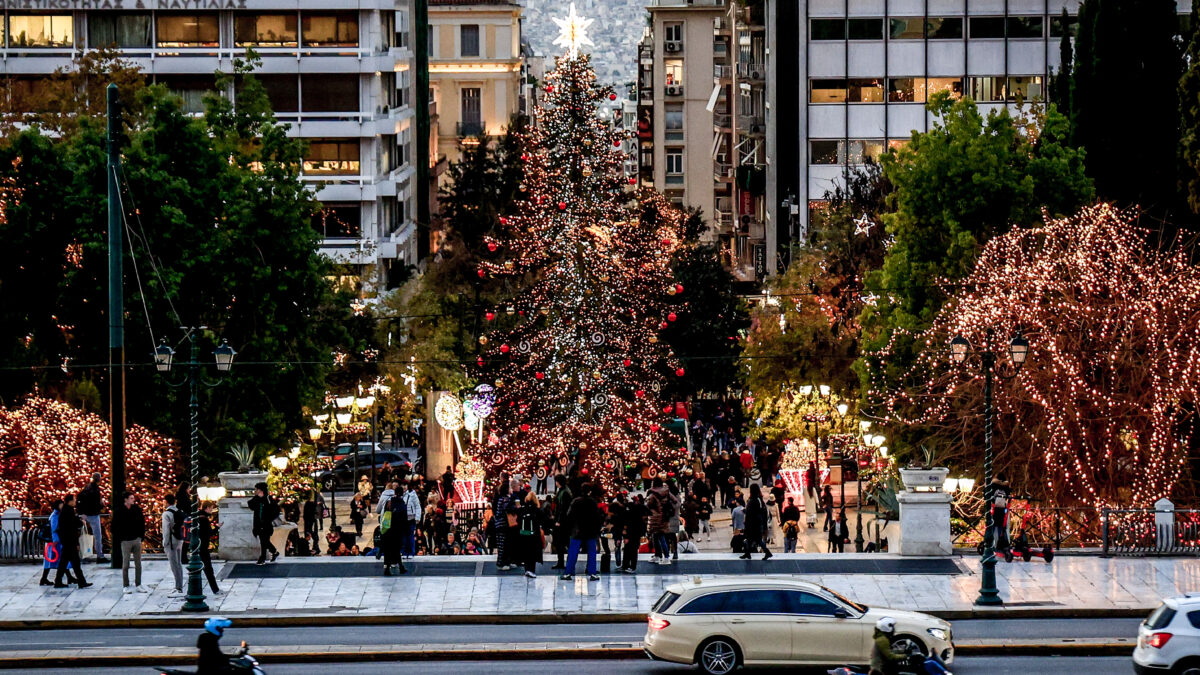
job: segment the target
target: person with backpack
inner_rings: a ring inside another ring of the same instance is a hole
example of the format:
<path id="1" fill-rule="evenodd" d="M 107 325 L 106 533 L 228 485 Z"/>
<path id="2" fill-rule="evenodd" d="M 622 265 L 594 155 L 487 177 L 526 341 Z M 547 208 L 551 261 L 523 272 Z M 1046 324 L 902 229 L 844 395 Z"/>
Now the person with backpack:
<path id="1" fill-rule="evenodd" d="M 90 483 L 79 493 L 77 500 L 77 511 L 86 522 L 93 537 L 93 549 L 96 563 L 105 563 L 110 561 L 103 555 L 103 538 L 101 520 L 100 516 L 104 508 L 103 497 L 99 485 L 101 474 L 97 472 L 92 474 Z"/>
<path id="2" fill-rule="evenodd" d="M 532 579 L 537 577 L 536 566 L 543 561 L 543 552 L 545 540 L 544 528 L 540 503 L 535 492 L 531 489 L 526 495 L 517 513 L 518 523 L 516 531 L 516 542 L 514 548 L 514 559 L 518 559 L 523 566 L 525 576 Z"/>
<path id="3" fill-rule="evenodd" d="M 669 552 L 669 562 L 678 561 L 678 550 L 677 546 L 682 525 L 680 489 L 678 483 L 672 479 L 667 482 L 670 515 L 667 519 L 666 546 L 665 550 Z"/>
<path id="4" fill-rule="evenodd" d="M 669 490 L 660 475 L 653 478 L 652 487 L 647 493 L 646 504 L 649 511 L 648 534 L 651 540 L 653 554 L 651 558 L 651 563 L 664 564 L 669 564 L 670 551 L 667 546 L 667 534 L 671 519 L 675 515 Z"/>
<path id="5" fill-rule="evenodd" d="M 121 551 L 123 593 L 137 592 L 142 593 L 150 592 L 141 585 L 143 541 L 145 534 L 145 518 L 142 508 L 136 502 L 136 495 L 126 491 L 122 496 L 122 503 L 114 509 L 112 527 L 114 544 Z M 134 585 L 130 586 L 129 571 L 131 561 L 135 569 Z"/>
<path id="6" fill-rule="evenodd" d="M 271 553 L 270 562 L 274 563 L 280 554 L 271 541 L 274 529 L 274 521 L 279 516 L 280 512 L 277 502 L 269 494 L 268 487 L 265 482 L 260 482 L 255 485 L 255 495 L 248 502 L 248 506 L 251 510 L 253 515 L 252 526 L 252 535 L 260 541 L 260 553 L 256 565 L 265 565 L 267 553 Z"/>
<path id="7" fill-rule="evenodd" d="M 168 493 L 164 498 L 166 505 L 161 517 L 161 531 L 162 543 L 175 583 L 175 589 L 168 597 L 179 597 L 184 594 L 183 585 L 184 577 L 182 559 L 185 541 L 185 514 L 176 506 L 176 495 Z"/>

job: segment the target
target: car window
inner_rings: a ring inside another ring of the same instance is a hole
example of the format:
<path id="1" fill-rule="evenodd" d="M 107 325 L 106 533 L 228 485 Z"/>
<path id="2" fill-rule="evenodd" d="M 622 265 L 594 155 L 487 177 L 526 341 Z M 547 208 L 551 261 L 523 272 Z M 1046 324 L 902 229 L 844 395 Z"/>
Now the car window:
<path id="1" fill-rule="evenodd" d="M 838 611 L 842 609 L 830 601 L 810 593 L 797 591 L 788 593 L 794 613 L 822 616 L 832 616 Z"/>
<path id="2" fill-rule="evenodd" d="M 1193 611 L 1188 613 L 1187 617 L 1192 627 L 1200 629 L 1200 611 Z"/>
<path id="3" fill-rule="evenodd" d="M 1158 607 L 1145 621 L 1146 627 L 1151 630 L 1157 630 L 1168 626 L 1174 618 L 1176 612 L 1165 604 Z"/>
<path id="4" fill-rule="evenodd" d="M 730 593 L 711 593 L 694 599 L 688 602 L 678 613 L 681 614 L 694 614 L 717 613 L 722 612 L 728 596 L 733 595 Z"/>
<path id="5" fill-rule="evenodd" d="M 746 590 L 731 593 L 722 610 L 727 613 L 775 614 L 783 614 L 792 613 L 787 592 L 776 590 Z"/>
<path id="6" fill-rule="evenodd" d="M 679 594 L 668 591 L 667 590 L 651 608 L 651 612 L 663 612 L 673 604 L 680 596 Z"/>

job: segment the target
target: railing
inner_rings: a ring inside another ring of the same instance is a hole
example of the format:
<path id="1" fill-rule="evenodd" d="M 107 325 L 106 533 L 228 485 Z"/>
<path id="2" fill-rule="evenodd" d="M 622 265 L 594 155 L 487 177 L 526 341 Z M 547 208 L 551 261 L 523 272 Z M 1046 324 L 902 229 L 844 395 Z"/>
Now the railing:
<path id="1" fill-rule="evenodd" d="M 728 56 L 729 52 L 728 44 L 723 40 L 718 39 L 713 41 L 713 57 L 724 58 Z"/>
<path id="2" fill-rule="evenodd" d="M 1054 548 L 1093 548 L 1101 546 L 1102 534 L 1102 513 L 1098 509 L 1078 508 L 1042 507 L 1024 500 L 1009 499 L 1008 528 L 1012 538 L 1024 531 L 1028 540 L 1034 544 L 1052 544 Z M 956 501 L 952 506 L 952 527 L 955 548 L 977 548 L 983 538 L 986 525 L 986 515 L 976 503 L 974 509 Z"/>
<path id="3" fill-rule="evenodd" d="M 1102 556 L 1200 555 L 1200 510 L 1104 509 L 1102 513 Z"/>
<path id="4" fill-rule="evenodd" d="M 763 126 L 763 117 L 756 115 L 750 115 L 738 114 L 738 121 L 739 131 L 747 131 L 751 133 L 757 133 L 760 131 L 754 128 Z"/>
<path id="5" fill-rule="evenodd" d="M 714 78 L 719 79 L 729 79 L 732 77 L 733 69 L 731 66 L 725 65 L 714 65 Z"/>
<path id="6" fill-rule="evenodd" d="M 731 165 L 718 162 L 714 162 L 714 177 L 718 179 L 731 179 L 733 176 L 733 169 Z"/>
<path id="7" fill-rule="evenodd" d="M 32 516 L 34 517 L 0 518 L 0 561 L 9 562 L 26 562 L 39 561 L 43 559 L 45 543 L 37 535 L 37 531 L 41 524 L 49 520 L 49 516 Z"/>
<path id="8" fill-rule="evenodd" d="M 738 64 L 737 68 L 739 78 L 755 81 L 762 81 L 765 77 L 766 68 L 764 64 L 756 62 L 744 62 Z"/>

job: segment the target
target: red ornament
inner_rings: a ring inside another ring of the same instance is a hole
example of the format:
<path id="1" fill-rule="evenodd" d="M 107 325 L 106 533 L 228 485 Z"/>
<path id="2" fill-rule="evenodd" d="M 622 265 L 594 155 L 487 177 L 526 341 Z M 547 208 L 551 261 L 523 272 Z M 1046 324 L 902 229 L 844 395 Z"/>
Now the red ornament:
<path id="1" fill-rule="evenodd" d="M 490 252 L 494 252 L 498 249 L 498 245 L 494 242 L 488 242 L 487 247 L 489 251 Z"/>
<path id="2" fill-rule="evenodd" d="M 685 369 L 681 367 L 675 371 L 675 372 L 678 377 L 683 377 L 685 374 Z"/>
<path id="3" fill-rule="evenodd" d="M 672 406 L 668 405 L 663 408 L 663 413 L 667 414 L 671 413 L 672 409 Z"/>
<path id="4" fill-rule="evenodd" d="M 627 424 L 631 424 L 630 425 L 634 424 L 634 420 L 635 421 L 633 417 L 627 417 L 626 420 Z"/>
<path id="5" fill-rule="evenodd" d="M 606 468 L 610 469 L 614 468 L 614 466 L 613 462 L 610 461 L 606 463 Z"/>
<path id="6" fill-rule="evenodd" d="M 659 326 L 660 330 L 666 329 L 668 327 L 668 323 L 666 322 L 661 322 Z"/>
<path id="7" fill-rule="evenodd" d="M 621 140 L 619 139 L 615 139 L 613 143 L 614 147 L 619 148 L 621 145 Z"/>
<path id="8" fill-rule="evenodd" d="M 548 85 L 544 88 L 546 92 L 553 92 L 554 88 L 553 85 Z"/>
<path id="9" fill-rule="evenodd" d="M 663 239 L 662 241 L 662 245 L 665 246 L 669 246 L 672 244 L 672 240 L 668 239 Z"/>
<path id="10" fill-rule="evenodd" d="M 560 211 L 565 210 L 567 206 L 566 202 L 561 201 L 558 203 L 558 207 Z"/>
<path id="11" fill-rule="evenodd" d="M 632 185 L 636 183 L 636 179 L 634 177 L 630 177 L 628 180 L 628 183 Z"/>
<path id="12" fill-rule="evenodd" d="M 520 430 L 523 432 L 528 432 L 530 427 L 528 423 L 524 423 L 520 425 Z"/>
<path id="13" fill-rule="evenodd" d="M 675 477 L 675 472 L 671 471 L 670 471 L 666 474 L 668 478 L 672 478 Z"/>
<path id="14" fill-rule="evenodd" d="M 655 432 L 659 431 L 660 427 L 658 424 L 651 424 L 650 426 L 650 430 L 651 432 Z"/>
<path id="15" fill-rule="evenodd" d="M 477 357 L 477 364 L 478 366 L 482 366 L 484 365 L 484 361 L 481 357 Z"/>
<path id="16" fill-rule="evenodd" d="M 495 313 L 490 311 L 489 311 L 485 313 L 485 317 L 488 322 L 493 321 L 495 318 Z"/>
<path id="17" fill-rule="evenodd" d="M 673 322 L 677 320 L 677 314 L 673 312 L 671 312 L 667 315 L 667 319 L 669 322 Z"/>
<path id="18" fill-rule="evenodd" d="M 623 363 L 623 366 L 627 367 L 631 367 L 632 361 L 629 359 L 624 359 L 622 363 Z"/>
<path id="19" fill-rule="evenodd" d="M 481 269 L 477 270 L 477 272 L 478 278 L 483 278 L 487 275 L 486 274 L 485 270 Z"/>
<path id="20" fill-rule="evenodd" d="M 675 288 L 677 294 L 682 293 L 684 290 L 684 286 L 681 284 L 677 284 L 676 283 Z"/>
<path id="21" fill-rule="evenodd" d="M 501 353 L 507 354 L 510 350 L 510 347 L 506 344 L 501 344 L 500 349 Z"/>
<path id="22" fill-rule="evenodd" d="M 587 475 L 589 474 L 589 470 L 587 468 L 583 468 L 582 470 L 581 468 L 581 475 Z"/>
<path id="23" fill-rule="evenodd" d="M 617 99 L 617 95 L 614 93 L 610 93 L 609 95 L 609 99 L 614 101 Z"/>
<path id="24" fill-rule="evenodd" d="M 528 161 L 530 157 L 528 153 L 522 153 L 521 156 L 522 161 Z"/>
<path id="25" fill-rule="evenodd" d="M 535 373 L 535 379 L 540 380 L 544 379 L 544 373 L 539 371 Z"/>
<path id="26" fill-rule="evenodd" d="M 499 218 L 499 223 L 502 225 L 507 225 L 508 221 L 507 217 L 501 216 Z"/>
<path id="27" fill-rule="evenodd" d="M 645 396 L 645 391 L 643 390 L 637 390 L 634 395 L 638 398 L 644 398 Z"/>

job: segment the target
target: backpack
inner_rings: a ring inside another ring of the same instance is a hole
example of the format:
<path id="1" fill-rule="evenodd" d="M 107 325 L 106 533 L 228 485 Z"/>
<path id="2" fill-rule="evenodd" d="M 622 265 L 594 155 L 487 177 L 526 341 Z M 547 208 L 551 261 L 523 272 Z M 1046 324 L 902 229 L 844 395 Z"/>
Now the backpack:
<path id="1" fill-rule="evenodd" d="M 381 534 L 385 534 L 392 527 L 393 513 L 390 509 L 383 512 L 380 521 L 380 530 Z"/>
<path id="2" fill-rule="evenodd" d="M 170 510 L 172 523 L 170 532 L 173 539 L 177 541 L 185 541 L 187 529 L 186 531 L 184 520 L 184 515 L 177 508 Z"/>

